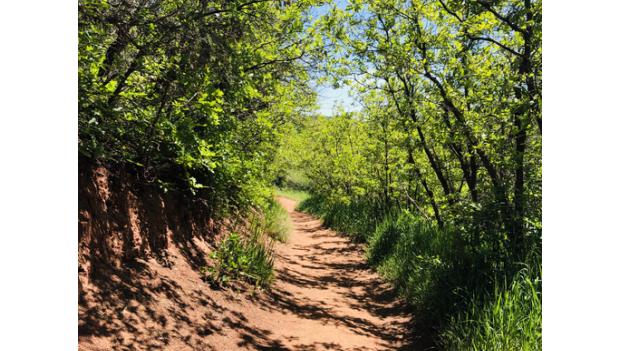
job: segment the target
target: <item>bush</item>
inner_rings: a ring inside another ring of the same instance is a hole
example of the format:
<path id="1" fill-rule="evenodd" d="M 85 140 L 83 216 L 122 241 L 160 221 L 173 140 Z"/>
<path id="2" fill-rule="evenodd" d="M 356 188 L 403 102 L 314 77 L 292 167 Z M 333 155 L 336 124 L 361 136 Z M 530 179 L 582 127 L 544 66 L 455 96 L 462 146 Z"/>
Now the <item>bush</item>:
<path id="1" fill-rule="evenodd" d="M 271 248 L 267 246 L 259 236 L 255 234 L 244 240 L 239 234 L 232 232 L 222 242 L 218 249 L 211 253 L 211 258 L 215 260 L 215 266 L 208 268 L 209 275 L 208 278 L 213 282 L 219 285 L 225 286 L 231 281 L 238 280 L 242 280 L 251 282 L 258 286 L 266 287 L 271 283 L 274 277 L 273 268 L 274 259 L 272 255 Z"/>

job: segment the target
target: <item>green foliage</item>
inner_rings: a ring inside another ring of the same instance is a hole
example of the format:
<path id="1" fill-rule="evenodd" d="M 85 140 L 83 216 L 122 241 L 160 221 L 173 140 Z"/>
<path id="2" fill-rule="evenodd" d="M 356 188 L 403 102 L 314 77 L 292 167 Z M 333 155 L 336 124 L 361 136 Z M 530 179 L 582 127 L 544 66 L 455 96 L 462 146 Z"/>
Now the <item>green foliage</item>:
<path id="1" fill-rule="evenodd" d="M 274 261 L 271 239 L 285 242 L 291 229 L 287 211 L 272 197 L 267 197 L 259 210 L 251 212 L 246 226 L 249 232 L 249 236 L 243 237 L 235 232 L 230 233 L 221 243 L 217 250 L 212 252 L 211 257 L 214 261 L 214 265 L 206 269 L 204 273 L 208 273 L 208 279 L 217 284 L 224 285 L 233 280 L 243 280 L 253 283 L 258 287 L 267 287 L 274 279 L 273 265 Z"/>
<path id="2" fill-rule="evenodd" d="M 452 318 L 447 328 L 441 335 L 441 340 L 446 350 L 542 350 L 542 316 L 541 281 L 528 271 L 524 270 L 518 274 L 509 286 L 496 286 L 493 295 L 487 298 L 483 305 L 473 300 L 467 311 Z"/>
<path id="3" fill-rule="evenodd" d="M 213 209 L 223 215 L 256 206 L 262 196 L 269 192 L 274 173 L 273 161 L 284 125 L 309 109 L 315 97 L 308 87 L 309 77 L 301 60 L 316 53 L 316 37 L 305 30 L 309 21 L 308 12 L 314 1 L 297 1 L 293 7 L 273 1 L 205 1 L 194 0 L 142 2 L 116 2 L 79 0 L 79 39 L 78 62 L 79 92 L 79 153 L 86 157 L 110 163 L 128 165 L 148 183 L 165 184 L 165 189 L 187 192 L 208 202 Z"/>
<path id="4" fill-rule="evenodd" d="M 416 309 L 416 316 L 421 322 L 439 325 L 445 317 L 464 307 L 463 295 L 467 296 L 476 291 L 483 291 L 488 282 L 489 269 L 480 262 L 479 252 L 467 247 L 460 237 L 458 232 L 451 228 L 441 228 L 429 221 L 413 215 L 406 210 L 396 215 L 388 216 L 376 229 L 369 241 L 367 256 L 370 263 L 375 266 L 380 274 L 393 283 L 398 290 Z"/>
<path id="5" fill-rule="evenodd" d="M 278 164 L 277 167 L 277 171 L 274 183 L 275 186 L 280 189 L 288 189 L 292 190 L 303 191 L 308 188 L 308 182 L 307 178 L 303 172 L 296 169 L 287 169 L 287 166 Z M 286 145 L 286 140 L 282 142 Z M 277 161 L 283 162 L 280 160 L 276 160 Z"/>
<path id="6" fill-rule="evenodd" d="M 440 225 L 452 222 L 464 228 L 469 236 L 488 237 L 504 260 L 522 261 L 533 247 L 538 246 L 541 212 L 541 144 L 542 120 L 540 105 L 542 79 L 540 1 L 507 1 L 481 2 L 373 0 L 348 2 L 346 6 L 335 7 L 321 18 L 320 26 L 336 54 L 329 56 L 325 65 L 334 83 L 354 77 L 356 82 L 350 84 L 365 107 L 350 123 L 344 116 L 336 116 L 333 121 L 309 122 L 308 142 L 312 153 L 304 159 L 315 160 L 320 165 L 310 165 L 307 172 L 320 185 L 310 184 L 314 193 L 325 197 L 330 190 L 355 202 L 357 197 L 372 197 L 388 211 L 392 207 L 406 207 L 424 217 L 432 218 Z"/>
<path id="7" fill-rule="evenodd" d="M 270 247 L 267 246 L 258 235 L 254 235 L 249 238 L 244 239 L 239 234 L 232 232 L 221 243 L 217 250 L 212 252 L 211 257 L 215 262 L 214 266 L 208 268 L 208 279 L 219 285 L 226 285 L 230 282 L 236 280 L 242 280 L 252 282 L 258 287 L 266 287 L 271 283 L 274 277 L 273 268 L 273 258 Z"/>

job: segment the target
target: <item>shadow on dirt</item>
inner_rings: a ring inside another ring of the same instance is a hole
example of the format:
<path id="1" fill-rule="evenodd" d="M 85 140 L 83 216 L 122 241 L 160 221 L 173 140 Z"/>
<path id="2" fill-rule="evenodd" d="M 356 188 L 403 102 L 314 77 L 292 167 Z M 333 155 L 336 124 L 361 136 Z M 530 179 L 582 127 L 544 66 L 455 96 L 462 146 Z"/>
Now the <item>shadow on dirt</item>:
<path id="1" fill-rule="evenodd" d="M 100 264 L 91 271 L 88 296 L 79 303 L 79 337 L 101 337 L 111 341 L 114 350 L 167 350 L 171 349 L 218 350 L 209 340 L 212 336 L 230 337 L 232 329 L 237 348 L 255 350 L 291 350 L 306 351 L 331 350 L 342 351 L 347 350 L 362 351 L 370 348 L 350 348 L 328 340 L 306 344 L 294 336 L 282 336 L 282 330 L 270 330 L 249 320 L 245 314 L 226 307 L 216 301 L 216 293 L 206 284 L 198 279 L 194 284 L 179 284 L 173 275 L 180 261 L 194 271 L 205 255 L 193 243 L 179 246 L 179 255 L 166 265 L 140 259 L 125 260 L 121 268 Z M 320 320 L 323 324 L 345 326 L 357 334 L 382 340 L 378 346 L 390 350 L 428 350 L 433 345 L 418 333 L 402 332 L 415 330 L 416 326 L 406 305 L 387 284 L 368 276 L 369 266 L 360 258 L 361 247 L 340 236 L 328 232 L 312 217 L 299 213 L 294 213 L 300 234 L 323 239 L 318 245 L 290 247 L 294 255 L 278 254 L 277 259 L 283 263 L 277 272 L 278 282 L 266 294 L 244 296 L 265 311 L 287 311 L 303 319 Z M 399 315 L 398 322 L 380 323 L 332 308 L 324 303 L 288 292 L 290 285 L 304 289 L 338 288 L 349 311 L 366 311 L 376 320 Z M 238 306 L 239 301 L 231 301 L 227 306 Z M 223 301 L 236 299 L 231 295 L 225 297 Z"/>

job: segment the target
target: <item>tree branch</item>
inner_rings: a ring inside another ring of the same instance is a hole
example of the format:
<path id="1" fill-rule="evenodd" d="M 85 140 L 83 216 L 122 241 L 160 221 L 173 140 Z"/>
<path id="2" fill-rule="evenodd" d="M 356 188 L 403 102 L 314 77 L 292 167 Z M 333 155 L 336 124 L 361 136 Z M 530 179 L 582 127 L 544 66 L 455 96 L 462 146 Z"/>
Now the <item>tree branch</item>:
<path id="1" fill-rule="evenodd" d="M 507 25 L 512 29 L 522 34 L 525 34 L 525 29 L 522 28 L 513 23 L 504 16 L 498 12 L 493 8 L 489 2 L 481 0 L 476 1 L 494 15 L 494 16 Z"/>
<path id="2" fill-rule="evenodd" d="M 521 57 L 523 57 L 524 56 L 520 53 L 497 41 L 494 39 L 486 37 L 483 37 L 473 36 L 469 34 L 466 34 L 469 40 L 478 40 L 490 42 L 509 52 L 514 55 Z"/>

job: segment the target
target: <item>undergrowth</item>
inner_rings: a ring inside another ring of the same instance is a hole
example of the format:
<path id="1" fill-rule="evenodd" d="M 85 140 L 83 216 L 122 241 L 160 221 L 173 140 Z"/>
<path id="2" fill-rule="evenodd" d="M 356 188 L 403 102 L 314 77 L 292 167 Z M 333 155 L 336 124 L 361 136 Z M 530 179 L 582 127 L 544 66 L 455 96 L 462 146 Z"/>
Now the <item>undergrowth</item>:
<path id="1" fill-rule="evenodd" d="M 472 301 L 468 310 L 452 318 L 447 328 L 441 335 L 441 340 L 446 350 L 482 350 L 486 351 L 515 350 L 542 350 L 542 314 L 541 283 L 540 279 L 534 278 L 529 270 L 524 270 L 516 275 L 515 279 L 508 286 L 504 284 L 496 286 L 493 295 L 481 304 Z"/>
<path id="2" fill-rule="evenodd" d="M 369 234 L 373 232 L 376 222 L 372 219 L 376 218 L 377 212 L 370 202 L 364 202 L 344 203 L 336 201 L 329 201 L 323 197 L 312 196 L 305 200 L 298 206 L 300 210 L 310 213 L 323 219 L 324 224 L 340 232 L 346 233 L 356 241 L 361 242 L 366 241 Z"/>
<path id="3" fill-rule="evenodd" d="M 235 232 L 230 233 L 221 243 L 217 249 L 211 253 L 211 257 L 214 261 L 214 265 L 203 270 L 209 280 L 217 285 L 226 286 L 230 281 L 241 280 L 255 284 L 258 287 L 268 287 L 274 279 L 273 265 L 274 261 L 273 252 L 273 239 L 284 243 L 287 239 L 291 227 L 287 212 L 275 199 L 269 197 L 261 207 L 260 211 L 251 212 L 246 226 L 250 235 L 243 236 Z"/>
<path id="4" fill-rule="evenodd" d="M 274 259 L 270 245 L 266 243 L 256 235 L 246 238 L 241 237 L 238 233 L 232 232 L 223 240 L 217 250 L 212 252 L 211 257 L 215 262 L 214 266 L 207 268 L 208 275 L 208 279 L 217 285 L 224 286 L 228 285 L 231 281 L 240 280 L 251 282 L 257 287 L 266 287 L 271 283 L 274 277 L 273 268 Z"/>

